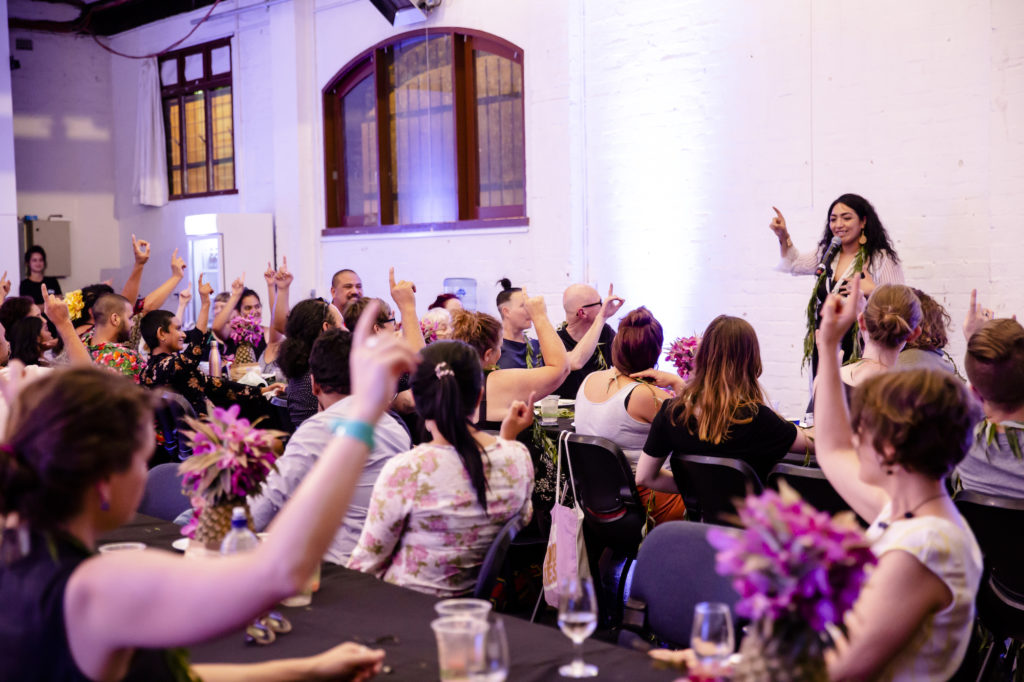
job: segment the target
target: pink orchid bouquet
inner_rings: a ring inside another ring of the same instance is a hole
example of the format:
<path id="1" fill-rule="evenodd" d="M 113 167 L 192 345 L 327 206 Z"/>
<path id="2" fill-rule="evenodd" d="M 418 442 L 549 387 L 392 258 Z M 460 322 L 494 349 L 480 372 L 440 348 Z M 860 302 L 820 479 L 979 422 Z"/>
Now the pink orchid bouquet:
<path id="1" fill-rule="evenodd" d="M 248 316 L 240 316 L 233 318 L 230 322 L 230 327 L 229 336 L 236 344 L 249 343 L 254 347 L 258 346 L 263 334 L 261 318 L 254 315 Z"/>
<path id="2" fill-rule="evenodd" d="M 687 337 L 680 337 L 673 341 L 667 350 L 666 360 L 674 365 L 679 376 L 684 379 L 688 379 L 694 368 L 694 364 L 695 356 L 701 340 L 701 337 L 695 335 Z"/>
<path id="3" fill-rule="evenodd" d="M 738 507 L 743 529 L 711 529 L 708 534 L 708 542 L 717 549 L 716 569 L 719 574 L 730 577 L 741 598 L 736 605 L 736 614 L 756 620 L 804 622 L 817 632 L 825 631 L 826 624 L 840 624 L 845 612 L 851 608 L 867 578 L 867 567 L 877 562 L 867 540 L 852 512 L 842 512 L 834 516 L 815 510 L 783 481 L 778 493 L 768 490 L 758 496 L 750 496 Z"/>
<path id="4" fill-rule="evenodd" d="M 238 404 L 226 409 L 216 407 L 208 403 L 208 415 L 200 419 L 186 418 L 186 422 L 194 430 L 181 432 L 191 441 L 193 454 L 178 467 L 183 476 L 183 492 L 191 498 L 194 511 L 192 530 L 196 526 L 203 509 L 243 501 L 246 497 L 257 492 L 270 471 L 276 469 L 275 461 L 277 457 L 274 447 L 285 434 L 281 431 L 257 428 L 245 418 L 240 418 Z M 188 527 L 182 532 L 187 534 Z"/>
<path id="5" fill-rule="evenodd" d="M 431 319 L 421 319 L 419 322 L 421 330 L 425 343 L 429 344 L 438 340 L 438 323 Z"/>

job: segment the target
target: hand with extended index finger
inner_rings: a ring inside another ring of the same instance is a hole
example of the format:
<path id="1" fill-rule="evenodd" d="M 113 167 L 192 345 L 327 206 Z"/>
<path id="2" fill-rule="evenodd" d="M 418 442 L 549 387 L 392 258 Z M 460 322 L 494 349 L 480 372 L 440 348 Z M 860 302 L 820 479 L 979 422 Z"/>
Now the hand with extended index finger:
<path id="1" fill-rule="evenodd" d="M 268 261 L 267 269 L 264 273 L 264 278 L 268 288 L 272 288 L 275 284 L 276 272 L 271 263 Z"/>
<path id="2" fill-rule="evenodd" d="M 232 295 L 235 296 L 235 295 L 240 296 L 245 288 L 245 274 L 243 271 L 242 275 L 234 280 L 231 285 Z"/>
<path id="3" fill-rule="evenodd" d="M 0 301 L 8 296 L 11 289 L 11 281 L 7 277 L 7 271 L 4 271 L 3 275 L 0 278 Z"/>
<path id="4" fill-rule="evenodd" d="M 622 306 L 624 303 L 624 299 L 613 294 L 613 284 L 610 284 L 607 298 L 604 300 L 601 310 L 601 314 L 603 318 L 608 319 L 614 316 Z"/>
<path id="5" fill-rule="evenodd" d="M 276 273 L 276 283 L 279 289 L 288 288 L 293 281 L 294 277 L 287 268 L 287 257 L 282 255 L 282 265 Z"/>
<path id="6" fill-rule="evenodd" d="M 204 282 L 203 277 L 203 273 L 200 273 L 198 280 L 198 293 L 201 300 L 208 300 L 213 291 L 213 286 L 208 282 Z"/>
<path id="7" fill-rule="evenodd" d="M 963 332 L 966 340 L 970 340 L 971 336 L 979 330 L 983 325 L 994 317 L 993 311 L 984 307 L 977 302 L 977 289 L 972 289 L 970 298 L 969 307 L 963 325 Z"/>
<path id="8" fill-rule="evenodd" d="M 389 334 L 373 335 L 372 328 L 377 317 L 380 305 L 379 301 L 372 301 L 359 317 L 353 334 L 350 356 L 350 375 L 354 410 L 350 413 L 357 419 L 374 424 L 395 396 L 398 378 L 405 372 L 414 370 L 420 359 L 411 348 L 397 337 Z"/>
<path id="9" fill-rule="evenodd" d="M 389 282 L 391 295 L 397 307 L 401 309 L 411 307 L 415 308 L 415 297 L 416 287 L 412 282 L 404 280 L 396 281 L 394 271 L 394 267 L 389 268 Z"/>
<path id="10" fill-rule="evenodd" d="M 771 220 L 769 227 L 780 241 L 785 241 L 789 238 L 788 231 L 785 219 L 783 215 L 779 209 L 773 206 L 772 208 L 777 215 Z"/>
<path id="11" fill-rule="evenodd" d="M 178 256 L 178 250 L 176 247 L 172 255 L 171 264 L 172 276 L 181 278 L 184 276 L 184 272 L 187 266 L 186 265 L 184 259 Z"/>
<path id="12" fill-rule="evenodd" d="M 817 345 L 820 353 L 832 352 L 837 349 L 842 338 L 850 328 L 857 317 L 861 299 L 860 288 L 860 277 L 853 277 L 848 286 L 851 294 L 845 297 L 834 294 L 829 294 L 821 309 L 821 320 L 819 328 L 816 334 Z"/>
<path id="13" fill-rule="evenodd" d="M 59 297 L 54 295 L 49 292 L 45 284 L 41 284 L 41 291 L 44 303 L 43 307 L 43 311 L 46 317 L 54 326 L 59 328 L 62 323 L 71 323 L 70 314 L 67 303 Z"/>

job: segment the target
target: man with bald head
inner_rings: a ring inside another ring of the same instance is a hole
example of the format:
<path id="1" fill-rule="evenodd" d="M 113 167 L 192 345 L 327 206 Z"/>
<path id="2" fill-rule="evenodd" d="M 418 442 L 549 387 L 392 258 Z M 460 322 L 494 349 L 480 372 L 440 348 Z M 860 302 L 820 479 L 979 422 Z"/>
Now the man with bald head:
<path id="1" fill-rule="evenodd" d="M 580 386 L 588 374 L 611 367 L 610 349 L 615 333 L 606 322 L 620 309 L 625 301 L 613 294 L 613 286 L 609 285 L 608 297 L 603 301 L 595 288 L 585 284 L 571 284 L 563 294 L 563 306 L 567 320 L 558 328 L 558 334 L 568 352 L 571 371 L 556 393 L 562 397 L 574 399 Z"/>
<path id="2" fill-rule="evenodd" d="M 342 311 L 349 302 L 363 296 L 363 286 L 360 278 L 356 272 L 350 269 L 341 269 L 335 273 L 332 278 L 331 291 L 333 303 L 338 310 Z"/>

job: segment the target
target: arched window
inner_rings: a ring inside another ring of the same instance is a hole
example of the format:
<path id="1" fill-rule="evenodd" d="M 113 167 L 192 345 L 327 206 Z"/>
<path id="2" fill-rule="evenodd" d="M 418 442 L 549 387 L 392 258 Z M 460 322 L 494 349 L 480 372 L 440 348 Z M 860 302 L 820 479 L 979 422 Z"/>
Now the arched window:
<path id="1" fill-rule="evenodd" d="M 327 233 L 379 232 L 428 227 L 462 228 L 526 224 L 522 49 L 494 36 L 451 29 L 432 29 L 399 35 L 366 51 L 341 70 L 323 90 L 327 220 Z"/>

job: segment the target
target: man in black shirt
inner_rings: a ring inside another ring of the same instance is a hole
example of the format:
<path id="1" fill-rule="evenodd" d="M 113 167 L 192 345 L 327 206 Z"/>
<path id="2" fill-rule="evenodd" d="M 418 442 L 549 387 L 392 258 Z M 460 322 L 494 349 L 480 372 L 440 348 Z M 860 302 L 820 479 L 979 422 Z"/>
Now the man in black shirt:
<path id="1" fill-rule="evenodd" d="M 558 333 L 568 352 L 571 372 L 557 391 L 557 395 L 565 398 L 574 399 L 582 382 L 592 372 L 606 369 L 611 366 L 611 345 L 616 332 L 605 322 L 615 315 L 624 303 L 623 299 L 613 295 L 613 285 L 609 287 L 608 296 L 603 302 L 595 288 L 585 284 L 572 284 L 563 292 L 563 306 L 567 320 L 558 328 Z"/>

